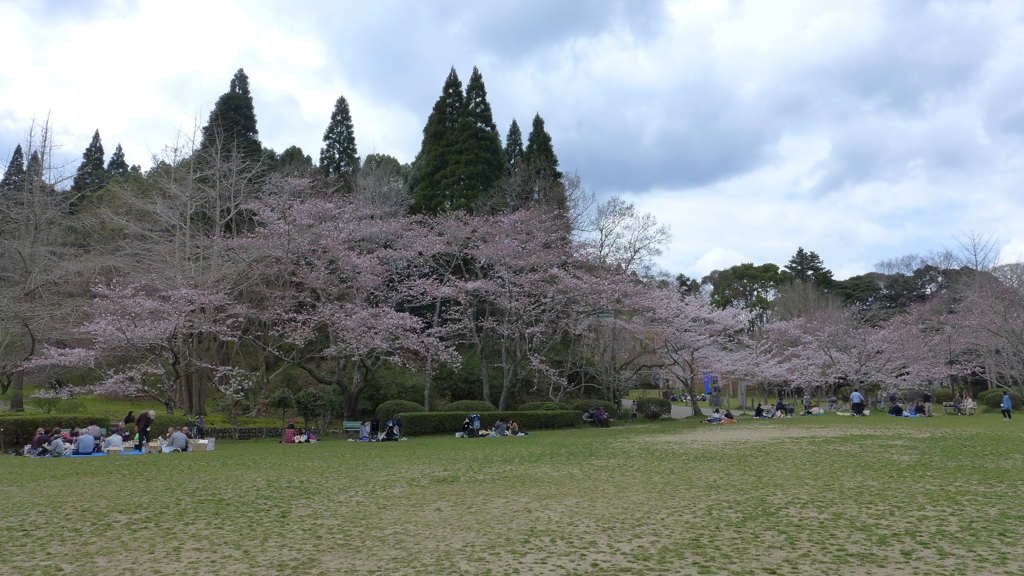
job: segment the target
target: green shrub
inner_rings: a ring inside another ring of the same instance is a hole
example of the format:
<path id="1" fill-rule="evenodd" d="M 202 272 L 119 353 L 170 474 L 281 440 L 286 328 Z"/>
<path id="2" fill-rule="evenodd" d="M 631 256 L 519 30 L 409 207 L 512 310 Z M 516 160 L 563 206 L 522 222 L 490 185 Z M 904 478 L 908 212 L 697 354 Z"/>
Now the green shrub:
<path id="1" fill-rule="evenodd" d="M 288 388 L 282 387 L 275 391 L 268 400 L 268 406 L 275 410 L 279 410 L 282 424 L 284 424 L 287 411 L 294 409 L 296 405 L 294 396 Z"/>
<path id="2" fill-rule="evenodd" d="M 518 411 L 524 412 L 531 411 L 545 411 L 566 410 L 570 410 L 573 408 L 570 404 L 563 402 L 546 401 L 542 402 L 531 402 L 519 406 Z"/>
<path id="3" fill-rule="evenodd" d="M 374 415 L 380 420 L 384 422 L 394 419 L 397 414 L 402 413 L 413 413 L 424 412 L 427 410 L 421 405 L 414 402 L 402 400 L 393 400 L 382 403 L 376 410 Z"/>
<path id="4" fill-rule="evenodd" d="M 977 401 L 979 405 L 983 405 L 995 409 L 1000 409 L 1005 389 L 994 389 L 987 390 L 978 395 Z M 1021 409 L 1024 405 L 1024 400 L 1018 392 L 1009 391 L 1012 406 L 1016 409 Z"/>
<path id="5" fill-rule="evenodd" d="M 597 408 L 602 408 L 613 418 L 618 418 L 620 415 L 620 408 L 613 403 L 608 401 L 598 400 L 588 400 L 584 399 L 573 404 L 572 409 L 584 412 L 589 411 L 591 405 Z"/>
<path id="6" fill-rule="evenodd" d="M 483 401 L 467 400 L 452 402 L 443 409 L 444 412 L 456 412 L 468 414 L 470 413 L 493 412 L 498 410 L 492 403 Z M 461 419 L 460 424 L 461 427 Z"/>
<path id="7" fill-rule="evenodd" d="M 646 419 L 653 420 L 671 416 L 671 410 L 672 406 L 671 402 L 663 398 L 649 397 L 645 397 L 637 400 L 637 410 L 638 414 Z"/>
<path id="8" fill-rule="evenodd" d="M 84 401 L 76 398 L 61 400 L 56 409 L 57 412 L 68 414 L 77 414 L 86 412 L 86 406 Z"/>
<path id="9" fill-rule="evenodd" d="M 536 430 L 563 428 L 583 425 L 582 414 L 578 411 L 539 411 L 527 412 L 509 411 L 473 412 L 480 415 L 482 428 L 490 429 L 499 418 L 505 418 L 506 422 L 514 419 L 522 431 L 529 432 Z M 404 425 L 401 431 L 402 435 L 420 435 L 441 434 L 461 432 L 464 420 L 470 412 L 460 413 L 446 412 L 401 413 Z"/>
<path id="10" fill-rule="evenodd" d="M 953 391 L 949 388 L 941 388 L 934 391 L 933 396 L 935 402 L 941 404 L 953 401 Z"/>
<path id="11" fill-rule="evenodd" d="M 33 397 L 28 400 L 29 405 L 33 406 L 43 412 L 48 414 L 55 411 L 61 402 L 61 398 L 49 397 Z"/>

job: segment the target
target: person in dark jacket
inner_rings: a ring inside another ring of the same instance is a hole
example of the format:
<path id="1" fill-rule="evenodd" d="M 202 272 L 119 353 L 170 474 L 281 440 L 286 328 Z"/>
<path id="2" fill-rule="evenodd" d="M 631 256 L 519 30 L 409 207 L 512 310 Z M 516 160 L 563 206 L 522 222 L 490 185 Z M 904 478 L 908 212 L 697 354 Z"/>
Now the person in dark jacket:
<path id="1" fill-rule="evenodd" d="M 135 423 L 136 419 L 133 413 L 133 411 L 129 411 L 127 415 L 124 420 L 124 423 L 127 424 Z"/>
<path id="2" fill-rule="evenodd" d="M 144 444 L 148 444 L 151 441 L 150 432 L 156 414 L 155 411 L 151 410 L 142 412 L 135 420 L 135 425 L 138 436 L 136 450 L 141 451 Z"/>

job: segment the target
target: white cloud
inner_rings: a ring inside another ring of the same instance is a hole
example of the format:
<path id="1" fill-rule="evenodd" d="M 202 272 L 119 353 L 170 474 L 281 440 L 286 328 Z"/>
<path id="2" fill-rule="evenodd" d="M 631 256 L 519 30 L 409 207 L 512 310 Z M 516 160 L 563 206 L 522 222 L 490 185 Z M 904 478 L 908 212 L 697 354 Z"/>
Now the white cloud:
<path id="1" fill-rule="evenodd" d="M 535 112 L 544 117 L 564 170 L 579 169 L 585 184 L 604 198 L 617 192 L 672 226 L 676 239 L 661 264 L 692 276 L 745 261 L 785 263 L 799 246 L 816 251 L 839 277 L 865 272 L 879 259 L 938 248 L 960 230 L 986 231 L 1006 240 L 1004 256 L 1020 249 L 1020 222 L 1024 221 L 1024 108 L 1021 104 L 1024 7 L 1016 1 L 896 3 L 879 0 L 801 0 L 779 3 L 696 0 L 688 2 L 460 2 L 222 1 L 68 3 L 26 0 L 0 3 L 0 50 L 13 55 L 0 72 L 0 161 L 6 161 L 34 118 L 51 114 L 64 154 L 75 164 L 98 127 L 108 153 L 121 141 L 130 163 L 148 164 L 149 155 L 201 124 L 239 66 L 250 75 L 262 141 L 279 151 L 295 143 L 315 159 L 336 98 L 343 94 L 350 102 L 360 154 L 389 153 L 408 163 L 419 149 L 422 127 L 452 64 L 466 81 L 474 64 L 481 68 L 499 129 L 504 132 L 514 116 L 526 131 Z"/>

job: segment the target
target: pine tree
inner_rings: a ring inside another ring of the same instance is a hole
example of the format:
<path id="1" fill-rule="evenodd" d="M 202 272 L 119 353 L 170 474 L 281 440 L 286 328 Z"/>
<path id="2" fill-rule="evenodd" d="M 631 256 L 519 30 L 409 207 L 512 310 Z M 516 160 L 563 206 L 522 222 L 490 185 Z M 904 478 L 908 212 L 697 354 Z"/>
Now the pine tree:
<path id="1" fill-rule="evenodd" d="M 314 171 L 314 167 L 312 157 L 304 153 L 300 147 L 293 145 L 284 150 L 278 158 L 277 172 L 291 176 L 303 178 L 311 176 Z"/>
<path id="2" fill-rule="evenodd" d="M 473 210 L 480 198 L 492 189 L 504 173 L 504 156 L 499 135 L 493 119 L 482 76 L 475 66 L 467 87 L 447 165 L 441 172 L 441 182 L 447 193 L 444 205 L 451 210 Z"/>
<path id="3" fill-rule="evenodd" d="M 825 268 L 821 257 L 814 252 L 808 252 L 799 246 L 797 251 L 785 267 L 793 276 L 795 280 L 807 282 L 811 282 L 823 288 L 829 288 L 833 282 L 833 275 L 832 271 Z"/>
<path id="4" fill-rule="evenodd" d="M 0 191 L 16 190 L 24 186 L 26 172 L 24 155 L 22 147 L 19 143 L 15 150 L 0 182 Z"/>
<path id="5" fill-rule="evenodd" d="M 531 187 L 532 201 L 563 209 L 566 204 L 566 196 L 565 187 L 562 181 L 562 174 L 558 169 L 558 160 L 553 149 L 551 136 L 545 130 L 544 121 L 538 113 L 534 118 L 531 132 L 524 153 L 524 162 L 533 179 Z"/>
<path id="6" fill-rule="evenodd" d="M 503 151 L 506 165 L 506 174 L 512 174 L 518 172 L 524 163 L 524 150 L 521 130 L 518 125 L 517 121 L 513 119 L 506 138 L 506 143 Z"/>
<path id="7" fill-rule="evenodd" d="M 70 206 L 73 212 L 79 210 L 89 198 L 108 183 L 109 178 L 104 167 L 104 152 L 99 132 L 97 129 L 89 145 L 84 152 L 82 164 L 78 168 L 71 189 Z"/>
<path id="8" fill-rule="evenodd" d="M 346 187 L 351 187 L 360 164 L 349 106 L 344 96 L 339 96 L 332 114 L 330 122 L 323 136 L 323 140 L 325 144 L 320 153 L 320 168 L 326 176 L 340 178 L 345 182 Z"/>
<path id="9" fill-rule="evenodd" d="M 434 213 L 447 208 L 447 189 L 442 181 L 442 171 L 448 166 L 464 101 L 462 85 L 453 66 L 443 86 L 442 94 L 436 102 L 424 128 L 421 149 L 414 163 L 411 181 L 414 199 L 413 212 Z"/>
<path id="10" fill-rule="evenodd" d="M 25 174 L 27 185 L 32 186 L 40 185 L 44 180 L 44 168 L 42 159 L 38 151 L 33 151 L 32 155 L 29 160 L 26 166 L 26 174 Z"/>
<path id="11" fill-rule="evenodd" d="M 121 144 L 119 143 L 110 158 L 106 168 L 107 174 L 111 177 L 124 177 L 128 175 L 130 169 L 125 157 Z"/>
<path id="12" fill-rule="evenodd" d="M 260 156 L 262 149 L 259 139 L 253 101 L 250 91 L 248 77 L 240 67 L 230 82 L 229 91 L 221 95 L 210 114 L 207 125 L 203 128 L 200 149 L 206 153 L 216 152 L 222 154 L 240 153 L 243 157 L 256 158 Z"/>

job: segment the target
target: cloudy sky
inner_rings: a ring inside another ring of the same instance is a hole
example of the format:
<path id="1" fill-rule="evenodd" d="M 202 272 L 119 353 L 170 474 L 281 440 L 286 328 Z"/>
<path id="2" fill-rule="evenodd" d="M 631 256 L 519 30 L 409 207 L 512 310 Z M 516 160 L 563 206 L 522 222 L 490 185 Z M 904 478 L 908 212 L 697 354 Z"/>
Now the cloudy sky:
<path id="1" fill-rule="evenodd" d="M 1024 260 L 1024 5 L 1019 1 L 830 0 L 740 1 L 543 0 L 495 1 L 180 0 L 175 2 L 0 0 L 0 47 L 7 56 L 0 72 L 0 164 L 4 165 L 33 122 L 49 117 L 62 152 L 76 166 L 95 129 L 99 129 L 108 155 L 120 141 L 130 163 L 149 167 L 153 155 L 194 133 L 239 66 L 249 74 L 262 142 L 279 151 L 296 144 L 316 159 L 335 100 L 343 94 L 350 103 L 360 154 L 387 153 L 409 163 L 419 149 L 424 123 L 452 65 L 465 83 L 475 65 L 481 70 L 502 138 L 514 117 L 526 131 L 535 112 L 544 117 L 563 170 L 578 171 L 586 187 L 602 199 L 618 194 L 672 227 L 674 240 L 659 263 L 667 270 L 695 276 L 743 262 L 784 264 L 799 246 L 818 253 L 839 279 L 870 271 L 877 260 L 955 246 L 956 233 L 983 233 L 997 239 L 1005 261 Z"/>

